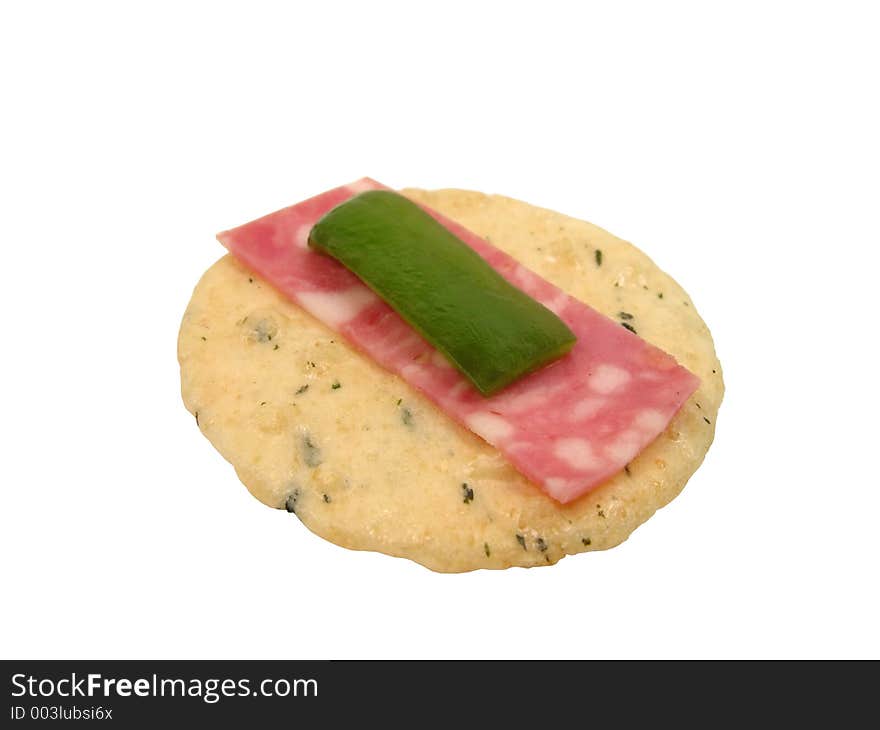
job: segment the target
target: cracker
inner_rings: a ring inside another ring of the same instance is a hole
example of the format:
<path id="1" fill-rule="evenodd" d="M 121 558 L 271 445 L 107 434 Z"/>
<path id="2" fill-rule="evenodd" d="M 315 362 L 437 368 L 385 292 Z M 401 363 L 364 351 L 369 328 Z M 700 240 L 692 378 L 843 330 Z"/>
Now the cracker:
<path id="1" fill-rule="evenodd" d="M 388 373 L 227 255 L 201 277 L 183 319 L 178 344 L 183 400 L 205 435 L 232 465 L 251 493 L 267 505 L 291 511 L 313 532 L 341 546 L 408 558 L 439 572 L 554 564 L 565 555 L 613 547 L 678 494 L 702 461 L 714 437 L 715 419 L 723 394 L 722 374 L 710 333 L 686 293 L 638 249 L 591 224 L 505 197 L 458 190 L 405 190 L 405 194 L 436 209 L 483 236 L 556 285 L 614 319 L 626 311 L 639 335 L 665 350 L 702 379 L 701 385 L 661 435 L 620 474 L 569 505 L 559 505 L 513 469 L 495 449 L 453 421 L 398 377 Z"/>

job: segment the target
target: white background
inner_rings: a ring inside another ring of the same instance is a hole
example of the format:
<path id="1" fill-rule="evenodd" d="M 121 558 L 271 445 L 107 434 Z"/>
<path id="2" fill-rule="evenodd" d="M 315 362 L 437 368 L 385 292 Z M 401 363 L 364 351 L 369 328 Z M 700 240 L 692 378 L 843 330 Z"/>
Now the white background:
<path id="1" fill-rule="evenodd" d="M 2 225 L 3 461 L 0 516 L 0 655 L 6 658 L 679 657 L 880 657 L 877 335 L 880 174 L 877 22 L 870 3 L 480 3 L 463 3 L 3 3 L 0 13 L 0 218 Z M 223 252 L 213 233 L 366 174 L 393 186 L 461 187 L 500 192 L 592 221 L 639 245 L 688 290 L 713 332 L 728 384 L 714 447 L 682 496 L 613 551 L 576 556 L 547 569 L 438 575 L 407 561 L 343 550 L 314 536 L 288 514 L 258 504 L 201 434 L 181 403 L 175 341 L 181 316 L 198 277 Z"/>

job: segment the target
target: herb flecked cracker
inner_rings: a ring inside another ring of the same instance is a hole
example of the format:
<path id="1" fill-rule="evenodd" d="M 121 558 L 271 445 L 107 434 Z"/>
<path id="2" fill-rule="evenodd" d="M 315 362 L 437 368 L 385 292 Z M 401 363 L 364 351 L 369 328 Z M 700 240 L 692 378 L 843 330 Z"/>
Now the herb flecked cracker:
<path id="1" fill-rule="evenodd" d="M 666 351 L 703 380 L 700 387 L 656 441 L 606 484 L 567 506 L 556 503 L 514 470 L 495 449 L 450 419 L 416 391 L 351 348 L 343 340 L 227 255 L 209 269 L 197 286 L 182 322 L 178 346 L 184 401 L 204 434 L 233 466 L 248 489 L 265 504 L 294 513 L 311 531 L 339 545 L 409 558 L 432 569 L 447 572 L 552 564 L 568 554 L 613 547 L 678 494 L 701 462 L 711 442 L 724 384 L 710 334 L 685 292 L 635 247 L 588 223 L 504 197 L 457 190 L 409 191 L 404 194 L 449 216 L 516 257 L 529 268 Z"/>

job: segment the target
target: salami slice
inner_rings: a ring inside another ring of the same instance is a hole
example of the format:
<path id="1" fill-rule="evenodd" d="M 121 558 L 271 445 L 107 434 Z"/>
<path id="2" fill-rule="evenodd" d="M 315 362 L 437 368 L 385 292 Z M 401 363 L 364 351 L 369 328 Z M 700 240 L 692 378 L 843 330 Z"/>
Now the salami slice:
<path id="1" fill-rule="evenodd" d="M 218 239 L 240 261 L 371 358 L 429 397 L 442 411 L 498 449 L 521 472 L 553 498 L 565 504 L 586 493 L 623 468 L 665 429 L 672 417 L 699 385 L 699 379 L 666 353 L 551 284 L 470 231 L 434 211 L 426 210 L 479 254 L 507 280 L 556 313 L 579 338 L 569 354 L 490 397 L 483 397 L 450 363 L 352 273 L 335 260 L 308 248 L 308 233 L 320 217 L 355 194 L 384 186 L 366 177 L 218 235 Z"/>

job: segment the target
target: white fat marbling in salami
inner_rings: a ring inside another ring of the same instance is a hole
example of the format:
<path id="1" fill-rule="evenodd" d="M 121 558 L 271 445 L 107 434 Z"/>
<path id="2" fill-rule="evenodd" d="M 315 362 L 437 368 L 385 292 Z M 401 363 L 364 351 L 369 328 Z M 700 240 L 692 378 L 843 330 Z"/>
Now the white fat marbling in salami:
<path id="1" fill-rule="evenodd" d="M 432 210 L 427 211 L 474 250 L 511 283 L 555 312 L 579 338 L 570 353 L 543 369 L 522 378 L 495 396 L 485 397 L 381 299 L 336 260 L 308 249 L 307 240 L 312 226 L 329 210 L 364 190 L 384 188 L 366 177 L 218 235 L 219 240 L 242 262 L 323 323 L 342 334 L 349 342 L 423 393 L 452 418 L 497 448 L 517 469 L 559 502 L 567 503 L 583 495 L 620 470 L 662 432 L 676 412 L 699 385 L 699 379 L 663 351 L 554 286 L 478 236 Z"/>

